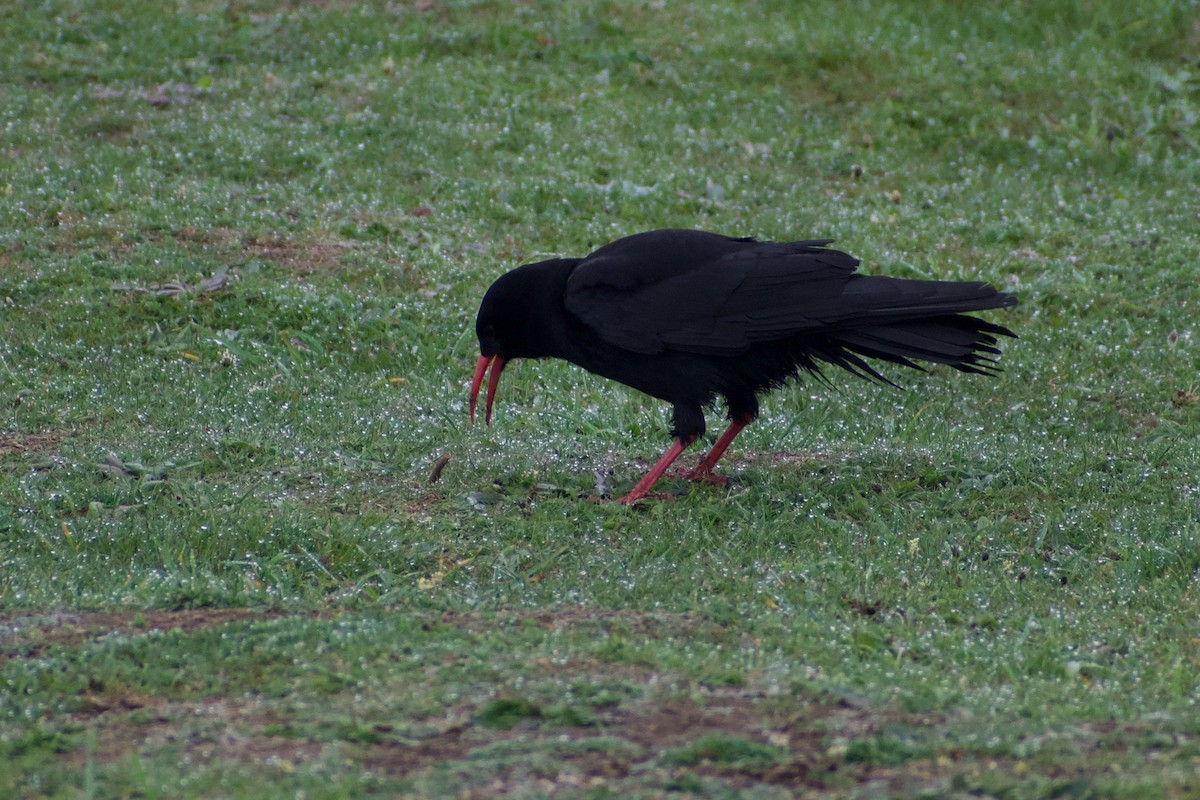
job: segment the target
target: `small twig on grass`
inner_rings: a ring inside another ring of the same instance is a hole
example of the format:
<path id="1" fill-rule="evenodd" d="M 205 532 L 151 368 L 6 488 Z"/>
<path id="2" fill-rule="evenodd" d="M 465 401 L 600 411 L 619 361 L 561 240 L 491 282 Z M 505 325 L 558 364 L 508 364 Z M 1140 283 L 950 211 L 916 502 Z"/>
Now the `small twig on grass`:
<path id="1" fill-rule="evenodd" d="M 430 484 L 436 483 L 440 478 L 443 470 L 450 460 L 451 455 L 447 452 L 438 457 L 435 461 L 432 467 L 428 482 Z"/>

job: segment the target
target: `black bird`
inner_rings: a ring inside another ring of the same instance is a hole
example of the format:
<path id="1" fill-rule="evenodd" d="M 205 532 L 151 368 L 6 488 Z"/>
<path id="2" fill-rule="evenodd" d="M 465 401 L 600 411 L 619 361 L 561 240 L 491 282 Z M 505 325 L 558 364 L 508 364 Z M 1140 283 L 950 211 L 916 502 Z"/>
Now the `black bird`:
<path id="1" fill-rule="evenodd" d="M 805 371 L 821 379 L 821 364 L 831 364 L 867 379 L 895 385 L 864 360 L 864 356 L 919 369 L 914 360 L 945 364 L 966 373 L 994 374 L 998 335 L 1016 336 L 1008 329 L 962 313 L 1012 306 L 1016 298 L 984 283 L 910 280 L 856 274 L 857 258 L 826 247 L 832 239 L 776 243 L 683 229 L 646 232 L 617 240 L 582 258 L 556 259 L 520 266 L 497 279 L 482 300 L 476 324 L 481 353 L 472 379 L 470 419 L 490 364 L 486 400 L 488 425 L 500 373 L 513 358 L 559 358 L 673 404 L 673 435 L 678 440 L 621 502 L 628 504 L 643 498 L 674 460 L 705 431 L 704 408 L 723 396 L 731 423 L 706 456 L 684 477 L 722 483 L 710 472 L 733 438 L 759 414 L 758 395 Z"/>

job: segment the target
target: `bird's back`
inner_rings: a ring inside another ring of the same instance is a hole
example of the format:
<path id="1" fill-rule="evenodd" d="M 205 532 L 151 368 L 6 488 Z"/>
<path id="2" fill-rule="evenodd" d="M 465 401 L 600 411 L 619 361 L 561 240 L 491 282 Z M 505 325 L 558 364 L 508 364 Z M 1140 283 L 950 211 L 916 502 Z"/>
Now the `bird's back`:
<path id="1" fill-rule="evenodd" d="M 777 243 L 731 238 L 698 231 L 662 230 L 627 237 L 600 248 L 577 264 L 566 284 L 563 306 L 578 328 L 572 339 L 580 344 L 570 359 L 586 368 L 672 402 L 733 392 L 762 391 L 803 370 L 818 372 L 821 362 L 836 365 L 862 376 L 886 380 L 860 357 L 873 357 L 915 367 L 914 359 L 944 363 L 965 371 L 987 371 L 996 350 L 994 334 L 1011 335 L 1007 330 L 962 313 L 1010 305 L 1016 300 L 984 284 L 910 280 L 858 275 L 856 258 L 828 247 L 829 240 Z"/>

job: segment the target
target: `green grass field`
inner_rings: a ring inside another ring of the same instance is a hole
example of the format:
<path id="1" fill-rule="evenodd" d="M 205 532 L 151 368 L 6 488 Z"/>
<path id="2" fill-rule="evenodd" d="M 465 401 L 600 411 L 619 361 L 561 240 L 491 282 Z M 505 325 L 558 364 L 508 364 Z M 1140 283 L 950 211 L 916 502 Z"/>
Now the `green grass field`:
<path id="1" fill-rule="evenodd" d="M 0 6 L 0 795 L 6 798 L 519 797 L 822 797 L 1183 798 L 1200 794 L 1200 6 L 1192 2 L 649 2 L 53 0 Z M 834 238 L 872 274 L 989 281 L 1019 295 L 1018 307 L 988 317 L 1016 329 L 997 378 L 884 369 L 904 392 L 838 375 L 773 393 L 722 464 L 730 489 L 666 482 L 677 499 L 630 508 L 588 501 L 599 485 L 625 492 L 668 445 L 668 407 L 563 363 L 515 363 L 505 374 L 492 427 L 466 424 L 477 302 L 495 276 L 525 261 L 583 253 L 624 234 L 674 225 L 766 239 Z"/>

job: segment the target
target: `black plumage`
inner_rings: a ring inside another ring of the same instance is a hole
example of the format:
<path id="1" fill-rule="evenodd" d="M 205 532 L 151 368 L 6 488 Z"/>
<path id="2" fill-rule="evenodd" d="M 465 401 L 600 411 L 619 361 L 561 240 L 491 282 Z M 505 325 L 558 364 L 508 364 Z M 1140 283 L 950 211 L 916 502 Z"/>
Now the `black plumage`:
<path id="1" fill-rule="evenodd" d="M 1015 336 L 1009 329 L 963 313 L 1013 306 L 1015 298 L 984 283 L 910 280 L 856 274 L 858 259 L 827 247 L 832 240 L 771 243 L 690 230 L 660 230 L 630 236 L 605 245 L 583 259 L 556 259 L 522 266 L 500 277 L 485 294 L 475 323 L 481 351 L 471 390 L 471 417 L 488 367 L 487 418 L 489 423 L 499 374 L 513 358 L 561 358 L 673 404 L 675 444 L 622 502 L 642 499 L 674 459 L 706 430 L 703 410 L 721 396 L 726 400 L 731 424 L 706 457 L 685 478 L 716 481 L 710 471 L 736 434 L 758 415 L 758 395 L 805 371 L 820 377 L 821 364 L 831 364 L 865 378 L 891 383 L 864 358 L 877 359 L 919 369 L 917 360 L 945 364 L 966 373 L 993 374 L 998 335 Z"/>

